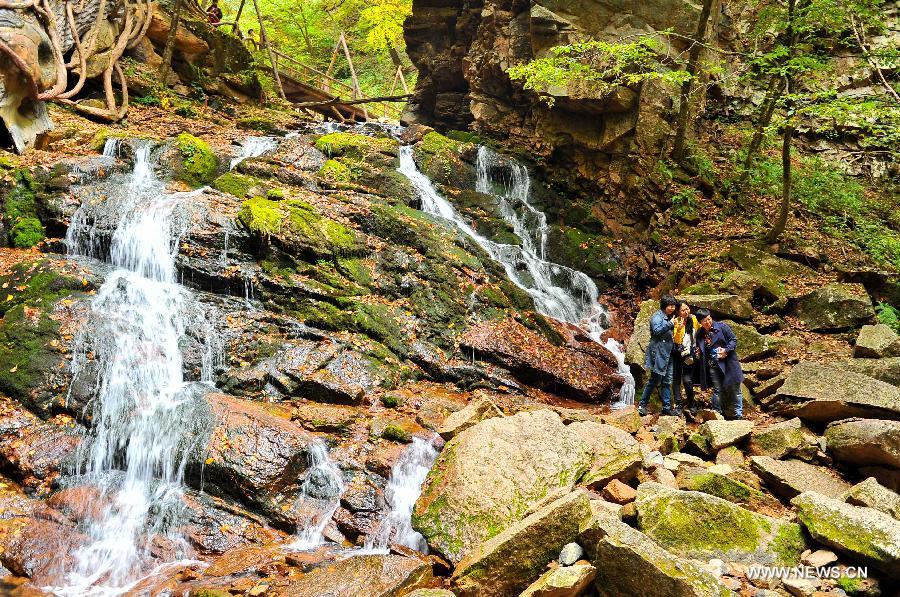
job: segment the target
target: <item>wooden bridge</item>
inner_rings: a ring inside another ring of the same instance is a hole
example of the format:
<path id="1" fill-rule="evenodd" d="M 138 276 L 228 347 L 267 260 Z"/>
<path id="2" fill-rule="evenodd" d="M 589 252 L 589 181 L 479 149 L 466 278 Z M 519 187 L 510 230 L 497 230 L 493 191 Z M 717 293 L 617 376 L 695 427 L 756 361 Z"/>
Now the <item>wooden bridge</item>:
<path id="1" fill-rule="evenodd" d="M 307 112 L 317 112 L 326 118 L 346 122 L 362 122 L 379 119 L 398 120 L 402 111 L 402 106 L 410 95 L 402 68 L 398 65 L 389 94 L 383 97 L 374 98 L 365 96 L 361 91 L 350 52 L 343 31 L 335 45 L 328 68 L 323 72 L 273 48 L 268 39 L 264 22 L 256 0 L 251 0 L 260 26 L 260 44 L 268 53 L 277 90 L 282 98 L 294 104 L 297 108 Z M 345 57 L 351 73 L 351 85 L 332 76 L 340 52 Z M 236 34 L 246 0 L 241 0 L 233 26 Z M 404 95 L 393 95 L 399 84 Z"/>

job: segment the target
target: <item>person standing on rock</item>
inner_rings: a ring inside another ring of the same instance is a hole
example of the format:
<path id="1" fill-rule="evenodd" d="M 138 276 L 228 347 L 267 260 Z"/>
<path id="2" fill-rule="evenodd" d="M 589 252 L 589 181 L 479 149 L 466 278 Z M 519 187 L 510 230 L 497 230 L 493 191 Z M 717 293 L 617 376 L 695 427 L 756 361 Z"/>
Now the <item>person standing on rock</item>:
<path id="1" fill-rule="evenodd" d="M 713 410 L 723 415 L 723 401 L 731 404 L 732 415 L 728 418 L 743 419 L 743 399 L 741 387 L 744 378 L 737 353 L 737 338 L 729 326 L 723 322 L 715 322 L 708 309 L 698 309 L 696 316 L 700 323 L 701 328 L 697 339 L 700 350 L 702 368 L 707 375 L 701 375 L 701 388 L 706 389 L 711 385 L 713 392 L 711 400 Z"/>
<path id="2" fill-rule="evenodd" d="M 696 338 L 700 325 L 696 317 L 691 313 L 690 307 L 685 301 L 679 301 L 674 320 L 673 336 L 675 345 L 673 357 L 674 361 L 672 395 L 675 414 L 679 415 L 682 408 L 693 416 L 697 409 L 694 396 L 694 371 L 698 364 L 695 353 Z M 684 389 L 685 401 L 682 402 L 681 396 L 682 386 Z"/>
<path id="3" fill-rule="evenodd" d="M 659 393 L 663 408 L 661 415 L 672 415 L 670 396 L 674 363 L 673 354 L 674 340 L 673 336 L 674 324 L 672 318 L 676 310 L 677 302 L 673 296 L 667 294 L 662 296 L 660 303 L 660 309 L 653 314 L 650 320 L 650 328 L 651 336 L 645 356 L 645 368 L 649 374 L 649 378 L 644 388 L 638 407 L 638 411 L 641 416 L 645 415 L 648 401 L 654 388 L 658 387 Z"/>

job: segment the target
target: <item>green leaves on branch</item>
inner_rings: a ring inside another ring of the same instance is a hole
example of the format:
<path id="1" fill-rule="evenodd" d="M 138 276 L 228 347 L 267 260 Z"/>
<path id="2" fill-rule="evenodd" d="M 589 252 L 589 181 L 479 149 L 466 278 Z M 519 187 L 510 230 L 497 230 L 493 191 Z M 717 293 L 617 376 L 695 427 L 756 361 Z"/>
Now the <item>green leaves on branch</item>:
<path id="1" fill-rule="evenodd" d="M 542 100 L 552 106 L 557 95 L 601 98 L 607 96 L 621 86 L 634 87 L 646 80 L 658 80 L 679 85 L 691 77 L 686 71 L 670 69 L 660 61 L 661 45 L 655 37 L 643 36 L 632 42 L 611 42 L 591 40 L 551 48 L 549 55 L 510 68 L 507 73 L 512 80 L 523 81 L 525 89 L 533 90 L 542 95 Z"/>

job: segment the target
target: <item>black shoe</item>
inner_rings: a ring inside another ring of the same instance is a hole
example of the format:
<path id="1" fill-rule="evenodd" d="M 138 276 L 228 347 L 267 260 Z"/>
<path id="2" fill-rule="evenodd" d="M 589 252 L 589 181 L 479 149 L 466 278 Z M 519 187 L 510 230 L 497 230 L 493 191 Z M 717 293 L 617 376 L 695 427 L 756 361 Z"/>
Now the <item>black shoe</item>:
<path id="1" fill-rule="evenodd" d="M 642 405 L 639 405 L 637 409 L 639 416 L 644 416 L 647 414 L 646 411 L 646 407 Z"/>
<path id="2" fill-rule="evenodd" d="M 670 409 L 664 409 L 660 412 L 660 416 L 671 416 L 674 414 L 672 410 Z"/>
<path id="3" fill-rule="evenodd" d="M 675 408 L 673 412 L 674 416 L 682 417 L 682 409 L 678 408 Z"/>

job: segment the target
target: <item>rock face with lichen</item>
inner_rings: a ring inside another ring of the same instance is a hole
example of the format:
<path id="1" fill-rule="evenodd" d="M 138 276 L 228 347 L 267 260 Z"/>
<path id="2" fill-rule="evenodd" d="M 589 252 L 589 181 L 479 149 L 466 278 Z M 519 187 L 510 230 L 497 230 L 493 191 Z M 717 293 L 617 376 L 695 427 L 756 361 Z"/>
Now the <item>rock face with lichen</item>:
<path id="1" fill-rule="evenodd" d="M 591 465 L 591 451 L 579 435 L 565 426 L 557 414 L 547 409 L 533 412 L 523 412 L 509 417 L 489 419 L 467 429 L 448 442 L 426 479 L 413 513 L 413 527 L 425 536 L 430 547 L 454 563 L 458 563 L 477 545 L 499 534 L 523 518 L 531 508 L 542 501 L 570 490 Z"/>
<path id="2" fill-rule="evenodd" d="M 442 129 L 472 129 L 520 147 L 526 147 L 544 162 L 542 169 L 560 173 L 559 182 L 597 200 L 559 206 L 564 223 L 587 232 L 588 220 L 605 221 L 619 230 L 643 226 L 652 209 L 652 201 L 641 181 L 650 169 L 639 157 L 657 154 L 670 132 L 673 91 L 653 82 L 639 87 L 619 87 L 611 97 L 596 97 L 576 89 L 552 89 L 555 105 L 550 109 L 506 75 L 510 66 L 548 54 L 551 47 L 589 38 L 609 41 L 628 34 L 672 28 L 683 37 L 693 34 L 699 9 L 695 4 L 668 0 L 629 6 L 592 1 L 586 5 L 540 2 L 530 5 L 507 0 L 416 2 L 404 28 L 407 51 L 420 74 L 405 118 Z M 668 37 L 676 52 L 682 50 L 680 37 Z"/>
<path id="3" fill-rule="evenodd" d="M 665 548 L 686 557 L 701 559 L 720 558 L 724 560 L 788 566 L 796 565 L 806 545 L 799 526 L 752 512 L 728 501 L 705 493 L 671 489 L 657 483 L 648 482 L 639 485 L 636 502 L 639 528 Z"/>

